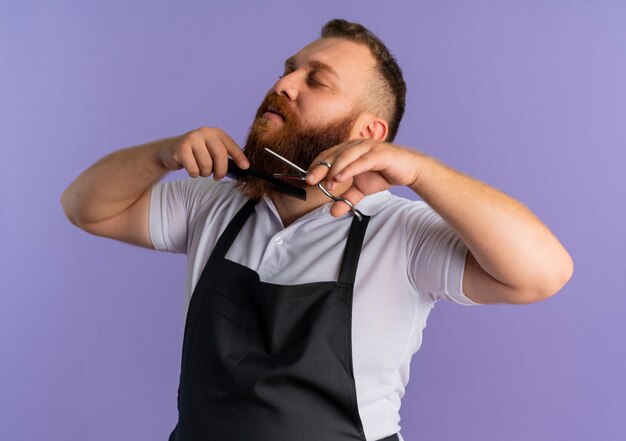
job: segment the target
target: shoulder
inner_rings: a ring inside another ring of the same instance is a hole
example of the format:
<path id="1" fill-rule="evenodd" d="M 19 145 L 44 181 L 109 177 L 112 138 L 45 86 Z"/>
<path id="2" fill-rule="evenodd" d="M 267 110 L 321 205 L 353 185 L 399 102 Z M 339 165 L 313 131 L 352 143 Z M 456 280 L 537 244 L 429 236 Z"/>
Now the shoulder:
<path id="1" fill-rule="evenodd" d="M 153 186 L 152 195 L 153 212 L 156 214 L 160 213 L 167 218 L 175 218 L 176 213 L 185 214 L 187 225 L 195 224 L 198 218 L 217 217 L 227 212 L 229 208 L 241 206 L 247 199 L 235 186 L 235 181 L 229 180 L 215 181 L 211 178 L 194 178 L 188 177 L 187 179 L 166 181 L 161 181 Z"/>
<path id="2" fill-rule="evenodd" d="M 169 199 L 181 200 L 187 207 L 197 207 L 202 206 L 210 202 L 223 201 L 227 201 L 231 202 L 235 199 L 244 199 L 244 197 L 234 185 L 234 181 L 229 180 L 215 181 L 210 178 L 198 177 L 194 178 L 188 177 L 189 178 L 178 180 L 162 181 L 154 185 L 153 193 L 165 196 Z"/>
<path id="3" fill-rule="evenodd" d="M 430 206 L 423 201 L 419 200 L 413 200 L 393 194 L 390 191 L 386 190 L 367 196 L 355 206 L 364 214 L 370 216 L 374 219 L 388 218 L 392 216 L 399 216 L 403 218 L 419 216 L 433 211 Z"/>

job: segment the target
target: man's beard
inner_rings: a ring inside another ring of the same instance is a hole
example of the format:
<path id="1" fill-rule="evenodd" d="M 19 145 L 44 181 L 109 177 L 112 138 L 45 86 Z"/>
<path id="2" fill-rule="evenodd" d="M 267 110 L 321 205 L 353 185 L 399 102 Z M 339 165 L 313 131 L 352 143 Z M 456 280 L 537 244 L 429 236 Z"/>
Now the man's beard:
<path id="1" fill-rule="evenodd" d="M 315 158 L 325 150 L 349 139 L 351 129 L 359 114 L 358 108 L 354 108 L 344 117 L 323 125 L 312 127 L 306 127 L 298 119 L 288 104 L 288 98 L 271 92 L 264 100 L 257 112 L 247 137 L 244 148 L 244 152 L 250 163 L 250 167 L 269 175 L 276 173 L 291 174 L 299 172 L 264 150 L 268 148 L 302 168 L 307 170 Z M 276 184 L 249 175 L 237 177 L 236 187 L 240 189 L 247 198 L 254 199 L 259 199 L 264 196 L 278 191 Z M 274 122 L 261 117 L 270 103 L 283 117 L 284 123 L 279 127 L 273 127 Z M 288 182 L 304 189 L 307 185 L 303 180 L 290 180 Z"/>

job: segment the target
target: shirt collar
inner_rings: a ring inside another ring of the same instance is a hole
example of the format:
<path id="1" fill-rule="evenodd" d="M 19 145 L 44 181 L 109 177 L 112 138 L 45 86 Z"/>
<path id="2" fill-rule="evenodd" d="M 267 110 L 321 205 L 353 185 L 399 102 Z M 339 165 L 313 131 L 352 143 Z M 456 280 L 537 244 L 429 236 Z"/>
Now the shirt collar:
<path id="1" fill-rule="evenodd" d="M 365 197 L 356 204 L 355 208 L 365 215 L 371 216 L 377 213 L 389 199 L 392 195 L 389 190 L 384 190 Z M 331 200 L 329 202 L 307 213 L 298 219 L 296 222 L 325 215 L 330 216 L 330 209 L 333 203 Z M 267 209 L 272 212 L 277 219 L 281 218 L 272 200 L 265 194 L 262 199 L 265 204 Z M 351 216 L 350 212 L 336 219 L 342 219 L 340 218 Z"/>

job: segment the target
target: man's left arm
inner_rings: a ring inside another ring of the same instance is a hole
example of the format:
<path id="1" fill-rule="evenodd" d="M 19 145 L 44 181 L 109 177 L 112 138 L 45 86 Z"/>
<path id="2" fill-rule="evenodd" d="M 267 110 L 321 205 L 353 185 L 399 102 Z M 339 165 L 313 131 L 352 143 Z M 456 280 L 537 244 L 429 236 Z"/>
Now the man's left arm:
<path id="1" fill-rule="evenodd" d="M 573 272 L 573 260 L 557 238 L 526 206 L 496 189 L 465 174 L 458 172 L 434 158 L 417 151 L 390 143 L 371 140 L 358 140 L 336 146 L 321 154 L 314 162 L 329 161 L 334 165 L 329 169 L 322 166 L 313 167 L 306 182 L 312 184 L 324 179 L 337 189 L 352 181 L 349 188 L 341 195 L 356 204 L 365 196 L 395 185 L 406 185 L 416 193 L 456 231 L 469 249 L 463 279 L 463 292 L 477 303 L 529 303 L 543 300 L 557 293 L 569 280 Z M 330 213 L 337 216 L 349 211 L 346 204 L 335 202 Z"/>

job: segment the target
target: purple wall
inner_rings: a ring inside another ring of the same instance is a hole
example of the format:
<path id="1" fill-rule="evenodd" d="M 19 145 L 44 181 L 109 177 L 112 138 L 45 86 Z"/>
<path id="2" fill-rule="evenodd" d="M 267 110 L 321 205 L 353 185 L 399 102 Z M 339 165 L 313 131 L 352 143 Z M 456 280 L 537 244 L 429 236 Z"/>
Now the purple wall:
<path id="1" fill-rule="evenodd" d="M 0 143 L 1 149 L 0 208 L 0 440 L 166 440 L 176 421 L 176 399 L 182 338 L 185 257 L 147 250 L 86 234 L 66 221 L 59 200 L 61 192 L 83 169 L 113 150 L 188 131 L 203 125 L 222 127 L 241 143 L 262 96 L 282 71 L 282 61 L 317 36 L 322 23 L 335 16 L 362 22 L 384 39 L 401 63 L 409 89 L 406 114 L 396 142 L 420 149 L 522 201 L 553 231 L 574 258 L 576 272 L 567 286 L 553 298 L 537 304 L 465 307 L 440 301 L 429 317 L 422 347 L 413 359 L 410 383 L 402 404 L 402 433 L 406 440 L 604 440 L 626 440 L 623 412 L 626 407 L 626 246 L 624 195 L 626 156 L 626 5 L 624 1 L 457 1 L 353 2 L 321 1 L 313 2 L 166 2 L 55 2 L 10 1 L 0 3 Z M 393 192 L 416 200 L 418 196 L 399 188 Z M 184 178 L 180 171 L 169 178 Z"/>

